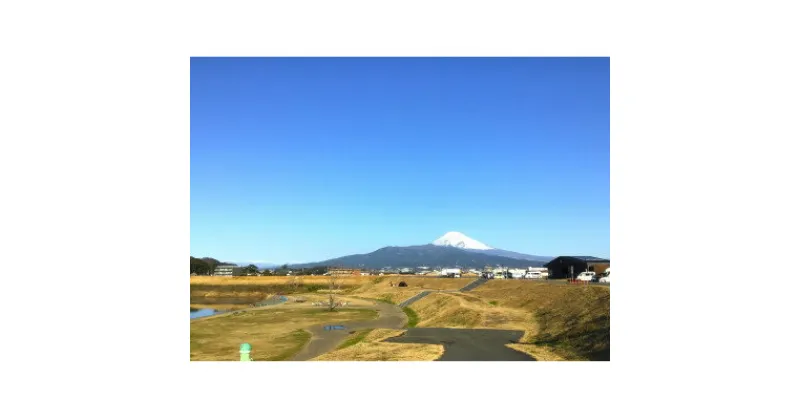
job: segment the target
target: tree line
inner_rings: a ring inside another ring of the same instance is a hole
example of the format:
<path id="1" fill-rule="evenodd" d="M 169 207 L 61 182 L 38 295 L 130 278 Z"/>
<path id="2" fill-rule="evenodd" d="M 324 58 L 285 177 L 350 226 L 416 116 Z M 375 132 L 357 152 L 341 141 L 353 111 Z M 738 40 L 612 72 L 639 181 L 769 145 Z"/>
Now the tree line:
<path id="1" fill-rule="evenodd" d="M 328 271 L 328 267 L 324 266 L 311 267 L 307 268 L 289 268 L 288 263 L 273 269 L 267 269 L 261 270 L 253 264 L 245 266 L 239 266 L 233 263 L 221 262 L 218 260 L 210 257 L 198 258 L 190 256 L 190 274 L 195 275 L 211 275 L 219 265 L 233 266 L 233 276 L 259 275 L 280 276 L 285 276 L 289 274 L 301 276 L 304 275 L 323 275 Z"/>

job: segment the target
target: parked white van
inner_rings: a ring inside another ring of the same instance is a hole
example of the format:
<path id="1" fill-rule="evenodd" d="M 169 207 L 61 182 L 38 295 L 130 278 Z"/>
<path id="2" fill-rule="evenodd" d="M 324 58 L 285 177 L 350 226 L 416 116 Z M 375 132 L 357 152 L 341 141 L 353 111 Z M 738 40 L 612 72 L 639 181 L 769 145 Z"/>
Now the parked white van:
<path id="1" fill-rule="evenodd" d="M 579 274 L 576 280 L 581 281 L 588 281 L 586 282 L 593 281 L 596 277 L 596 273 L 592 271 L 587 271 Z"/>

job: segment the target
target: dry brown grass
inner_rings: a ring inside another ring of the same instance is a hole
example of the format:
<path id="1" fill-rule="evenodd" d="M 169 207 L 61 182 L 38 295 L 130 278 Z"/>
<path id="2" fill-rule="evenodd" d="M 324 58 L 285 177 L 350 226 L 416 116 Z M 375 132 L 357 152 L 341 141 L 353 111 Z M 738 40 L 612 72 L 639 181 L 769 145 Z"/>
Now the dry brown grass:
<path id="1" fill-rule="evenodd" d="M 205 318 L 197 318 L 190 322 L 190 360 L 239 360 L 239 345 L 246 342 L 251 344 L 253 348 L 251 355 L 254 360 L 284 360 L 300 350 L 311 335 L 299 331 L 318 324 L 374 319 L 378 312 L 368 309 L 341 309 L 331 312 L 324 309 L 295 306 L 291 307 L 282 305 L 274 308 L 262 308 L 250 310 L 236 314 L 231 313 Z"/>
<path id="2" fill-rule="evenodd" d="M 479 328 L 512 329 L 526 331 L 521 340 L 521 348 L 539 360 L 576 359 L 609 360 L 610 325 L 609 316 L 610 291 L 608 287 L 571 285 L 561 282 L 548 282 L 495 279 L 467 293 L 449 292 L 432 294 L 410 305 L 420 318 L 419 327 Z M 291 277 L 255 277 L 229 278 L 215 277 L 206 282 L 193 282 L 192 300 L 201 299 L 194 307 L 209 307 L 221 309 L 238 308 L 235 304 L 265 299 L 278 288 L 289 291 Z M 460 288 L 474 280 L 473 278 L 439 278 L 420 276 L 401 276 L 397 275 L 378 278 L 364 276 L 345 278 L 343 282 L 349 289 L 348 295 L 384 300 L 399 303 L 425 290 L 451 290 Z M 327 285 L 327 276 L 308 276 L 303 279 L 313 279 L 316 283 L 305 283 Z M 396 285 L 401 280 L 408 284 L 408 288 L 389 287 L 390 281 Z M 309 300 L 320 300 L 321 294 L 307 293 Z"/>
<path id="3" fill-rule="evenodd" d="M 533 344 L 514 343 L 512 344 L 507 344 L 506 346 L 513 349 L 530 355 L 538 361 L 563 361 L 568 359 L 556 353 L 546 347 L 540 346 Z"/>
<path id="4" fill-rule="evenodd" d="M 387 276 L 381 277 L 378 283 L 372 282 L 361 286 L 354 290 L 351 294 L 368 298 L 383 300 L 387 300 L 393 303 L 398 304 L 416 295 L 425 290 L 453 290 L 461 288 L 475 279 L 439 278 L 434 278 L 422 276 L 398 276 Z M 406 282 L 407 287 L 398 287 L 397 284 L 401 281 Z M 391 282 L 395 286 L 390 286 Z"/>
<path id="5" fill-rule="evenodd" d="M 246 309 L 250 306 L 246 304 L 222 304 L 206 303 L 201 304 L 190 304 L 190 308 L 195 309 L 206 309 L 223 310 Z"/>
<path id="6" fill-rule="evenodd" d="M 405 281 L 408 285 L 408 287 L 415 288 L 435 290 L 456 290 L 465 286 L 475 280 L 474 278 L 447 278 L 420 276 L 397 276 L 390 279 L 396 284 L 400 281 Z"/>
<path id="7" fill-rule="evenodd" d="M 216 276 L 190 276 L 190 284 L 195 285 L 290 285 L 292 280 L 296 277 L 304 284 L 327 285 L 331 276 L 238 276 L 234 277 Z M 341 282 L 343 286 L 355 286 L 372 283 L 376 276 L 342 276 L 337 278 L 337 282 Z"/>
<path id="8" fill-rule="evenodd" d="M 366 298 L 382 300 L 391 302 L 395 304 L 398 304 L 416 295 L 421 291 L 417 290 L 405 290 L 401 289 L 394 291 L 381 292 L 377 291 L 372 292 L 360 293 L 357 296 L 365 297 Z"/>
<path id="9" fill-rule="evenodd" d="M 474 278 L 449 278 L 418 276 L 384 276 L 367 283 L 363 284 L 354 291 L 353 294 L 372 293 L 379 293 L 398 292 L 402 291 L 419 293 L 424 290 L 457 290 L 475 280 Z M 408 286 L 401 288 L 396 285 L 403 280 Z M 395 286 L 390 286 L 391 282 Z M 381 280 L 376 283 L 377 279 Z"/>
<path id="10" fill-rule="evenodd" d="M 493 280 L 469 292 L 474 295 L 488 301 L 497 301 L 499 306 L 520 309 L 534 314 L 539 328 L 534 337 L 527 334 L 522 341 L 549 347 L 555 352 L 569 359 L 610 360 L 610 289 L 605 286 L 554 284 L 546 282 L 532 282 L 513 280 Z"/>
<path id="11" fill-rule="evenodd" d="M 445 348 L 441 345 L 427 344 L 386 343 L 381 341 L 401 334 L 406 330 L 382 329 L 376 329 L 367 334 L 363 341 L 349 347 L 331 352 L 312 359 L 318 361 L 429 361 L 437 359 L 443 354 Z"/>
<path id="12" fill-rule="evenodd" d="M 531 314 L 524 310 L 491 305 L 487 302 L 468 293 L 435 293 L 421 299 L 409 306 L 418 314 L 420 321 L 417 327 L 470 328 L 509 329 L 526 331 L 523 339 L 536 334 L 536 325 Z"/>

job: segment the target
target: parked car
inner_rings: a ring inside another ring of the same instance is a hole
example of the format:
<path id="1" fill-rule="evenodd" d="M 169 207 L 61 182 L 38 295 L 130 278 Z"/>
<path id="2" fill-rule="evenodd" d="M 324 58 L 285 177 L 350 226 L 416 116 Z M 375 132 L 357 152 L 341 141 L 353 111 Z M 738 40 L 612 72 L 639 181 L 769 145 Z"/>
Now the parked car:
<path id="1" fill-rule="evenodd" d="M 596 273 L 592 271 L 587 271 L 579 274 L 576 280 L 581 281 L 586 281 L 588 282 L 595 281 L 597 277 L 596 278 Z"/>
<path id="2" fill-rule="evenodd" d="M 607 268 L 604 273 L 603 272 L 599 279 L 599 282 L 604 283 L 610 283 L 610 268 Z"/>

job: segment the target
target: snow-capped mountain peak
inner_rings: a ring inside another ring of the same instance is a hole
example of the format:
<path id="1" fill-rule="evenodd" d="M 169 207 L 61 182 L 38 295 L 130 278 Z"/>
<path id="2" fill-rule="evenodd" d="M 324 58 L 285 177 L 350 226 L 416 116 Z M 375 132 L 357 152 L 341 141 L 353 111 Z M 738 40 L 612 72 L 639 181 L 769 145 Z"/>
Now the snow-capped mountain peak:
<path id="1" fill-rule="evenodd" d="M 494 249 L 459 232 L 447 232 L 446 234 L 432 242 L 433 245 L 444 246 L 450 246 L 467 249 L 487 250 Z"/>

